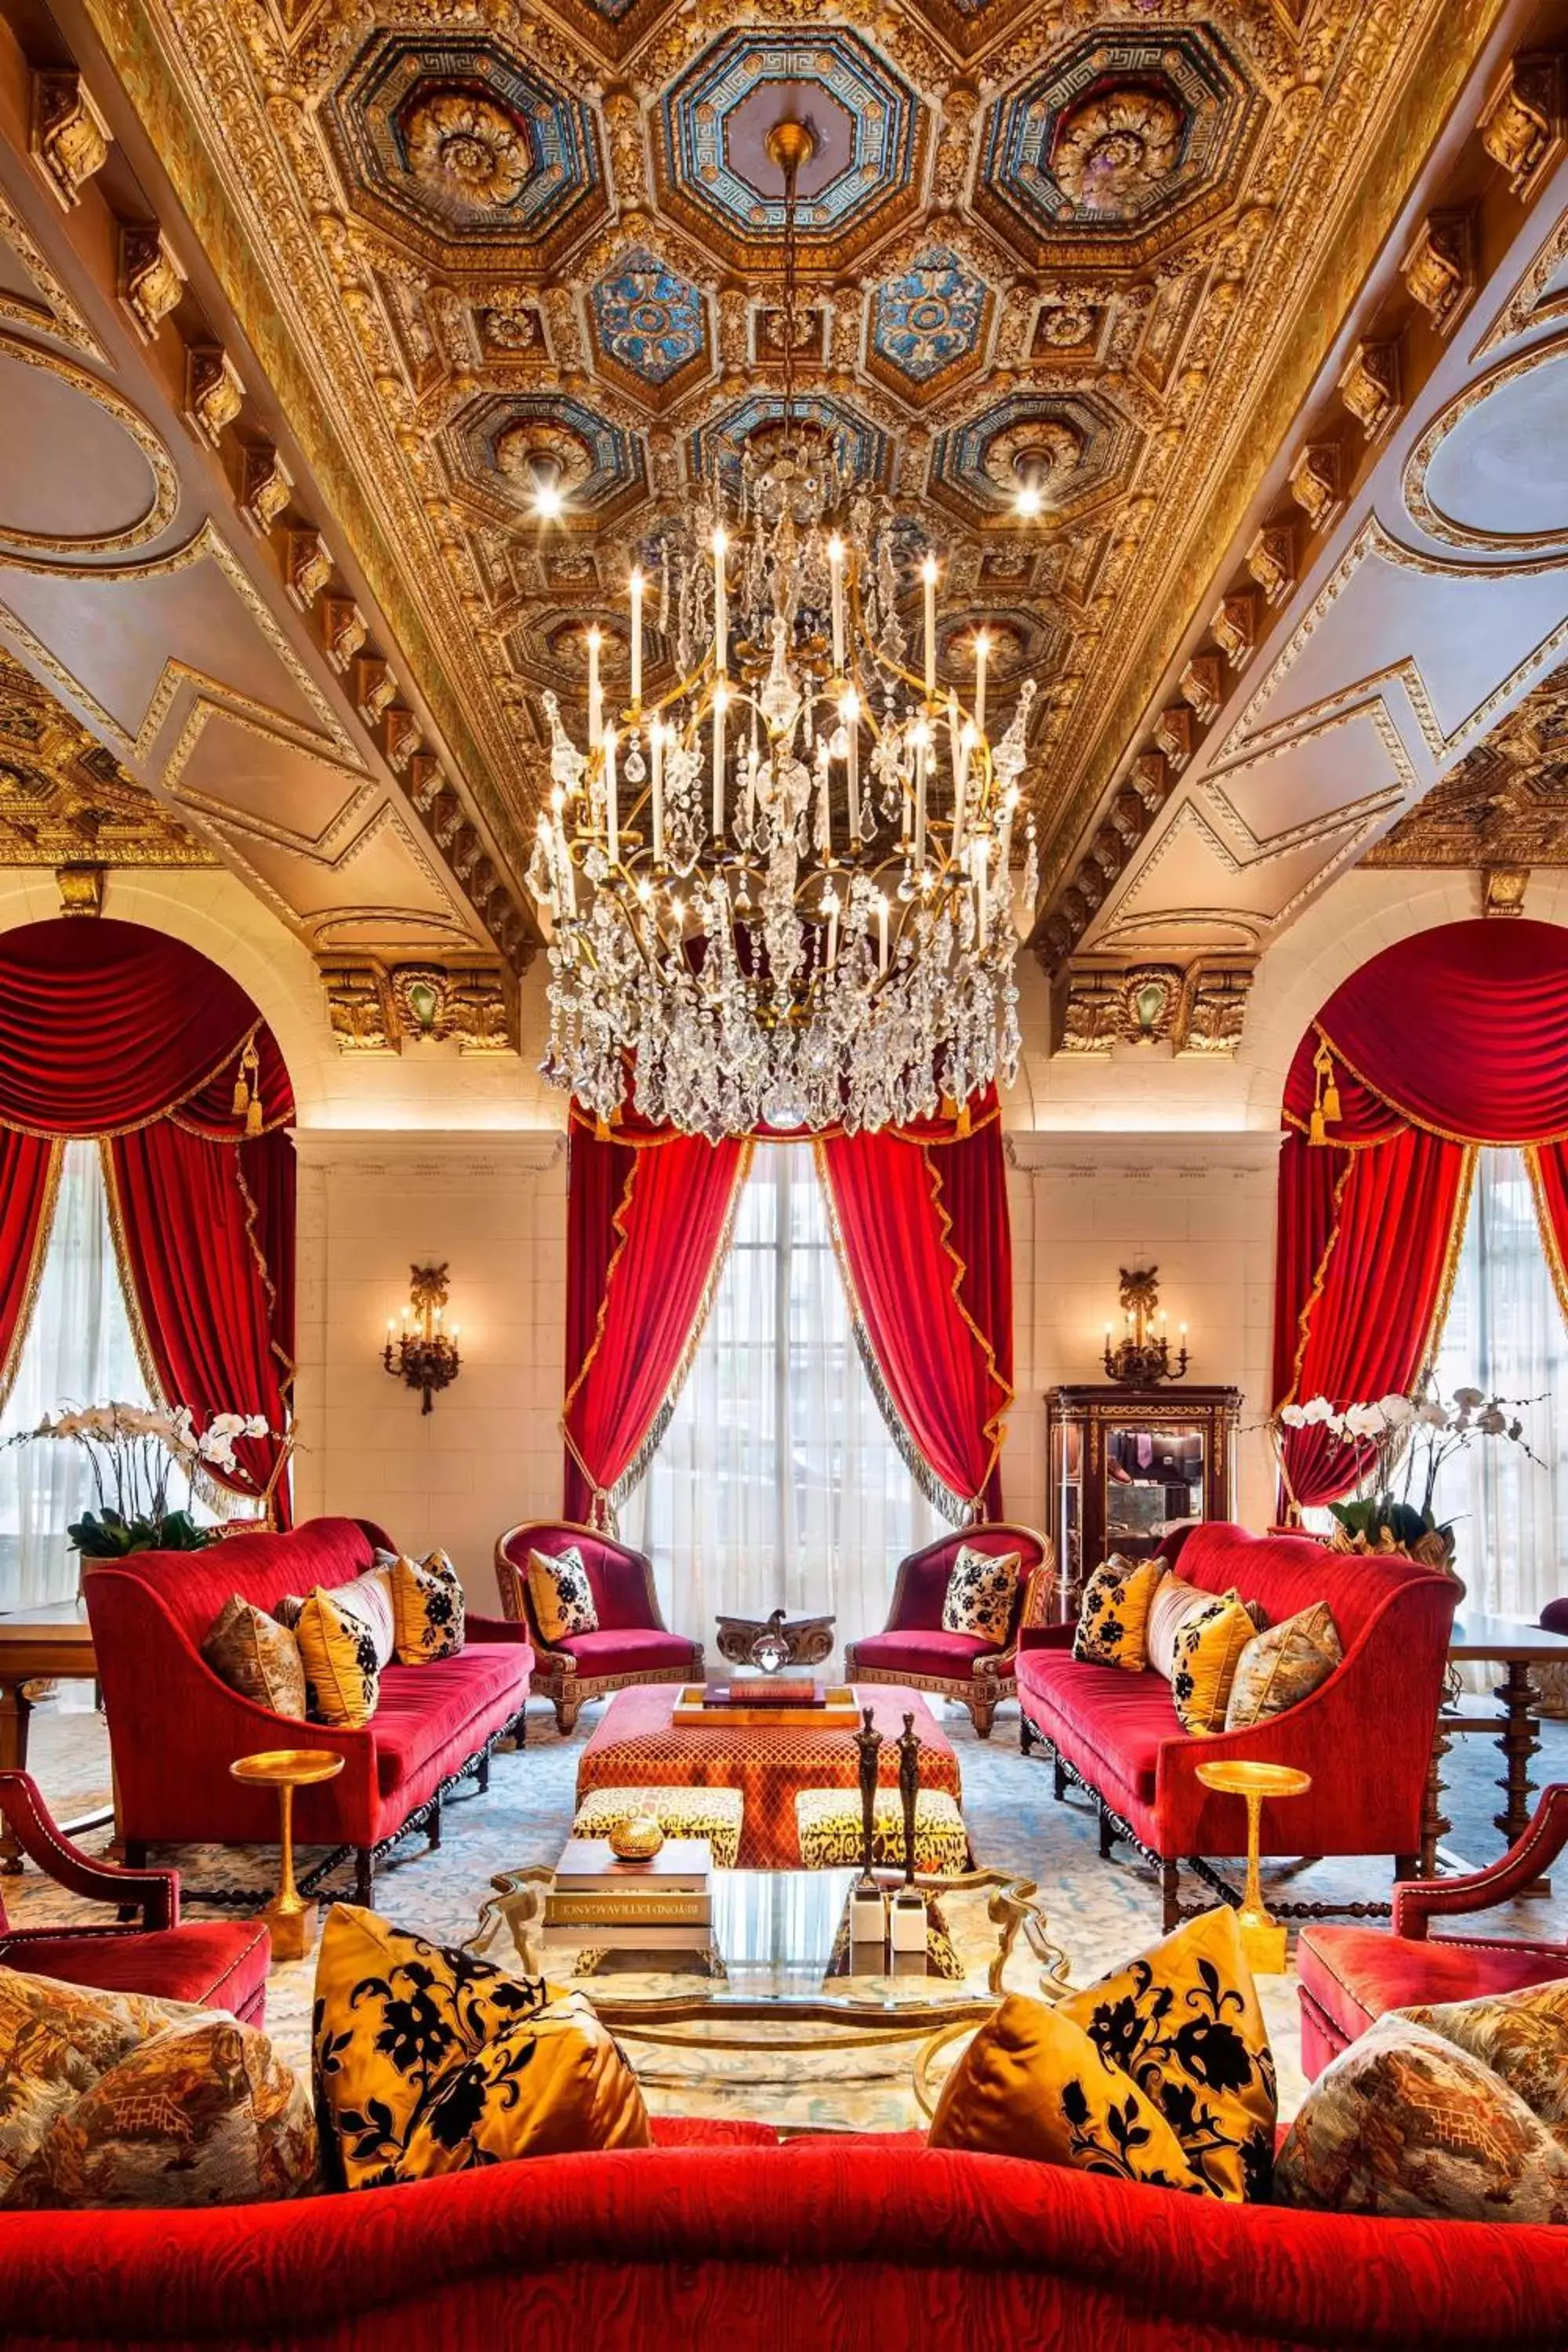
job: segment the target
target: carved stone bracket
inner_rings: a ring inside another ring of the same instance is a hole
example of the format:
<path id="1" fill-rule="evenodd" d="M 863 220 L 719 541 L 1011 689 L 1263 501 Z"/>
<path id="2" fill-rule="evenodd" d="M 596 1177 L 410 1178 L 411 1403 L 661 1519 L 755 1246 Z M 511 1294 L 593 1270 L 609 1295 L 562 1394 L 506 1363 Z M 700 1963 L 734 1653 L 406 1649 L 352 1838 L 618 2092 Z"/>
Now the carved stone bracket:
<path id="1" fill-rule="evenodd" d="M 216 343 L 191 346 L 186 356 L 186 413 L 206 439 L 216 447 L 226 428 L 240 413 L 246 387 L 226 353 Z"/>
<path id="2" fill-rule="evenodd" d="M 1530 873 L 1529 866 L 1500 866 L 1484 868 L 1482 877 L 1482 912 L 1487 917 L 1515 917 L 1523 914 Z"/>
<path id="3" fill-rule="evenodd" d="M 1446 332 L 1457 320 L 1475 285 L 1475 223 L 1471 211 L 1461 209 L 1433 212 L 1424 221 L 1400 268 L 1410 295 L 1426 310 L 1439 331 Z"/>
<path id="4" fill-rule="evenodd" d="M 1258 583 L 1269 606 L 1279 604 L 1295 584 L 1297 574 L 1294 526 L 1289 520 L 1263 526 L 1248 548 L 1245 559 L 1247 571 Z"/>
<path id="5" fill-rule="evenodd" d="M 455 1043 L 461 1053 L 514 1053 L 520 1050 L 518 1000 L 513 978 L 500 963 L 408 963 L 384 967 L 377 963 L 332 961 L 321 964 L 333 1034 L 344 1053 L 394 1052 L 417 1042 Z"/>
<path id="6" fill-rule="evenodd" d="M 1305 512 L 1315 532 L 1325 532 L 1337 517 L 1343 503 L 1341 488 L 1341 454 L 1336 443 L 1314 443 L 1302 449 L 1289 474 L 1289 488 L 1297 505 Z"/>
<path id="7" fill-rule="evenodd" d="M 246 449 L 243 468 L 241 512 L 253 530 L 264 539 L 289 503 L 293 489 L 292 478 L 275 447 L 266 444 Z"/>
<path id="8" fill-rule="evenodd" d="M 32 76 L 31 151 L 47 184 L 65 210 L 79 203 L 81 190 L 104 164 L 113 138 L 108 123 L 79 74 L 73 68 L 41 70 Z"/>
<path id="9" fill-rule="evenodd" d="M 1563 59 L 1552 53 L 1521 54 L 1511 58 L 1479 120 L 1478 128 L 1484 150 L 1507 173 L 1511 192 L 1522 201 L 1531 199 L 1561 150 L 1563 139 Z"/>
<path id="10" fill-rule="evenodd" d="M 1400 350 L 1397 340 L 1364 341 L 1356 345 L 1338 383 L 1342 404 L 1362 426 L 1368 441 L 1375 442 L 1384 435 L 1401 410 Z"/>
<path id="11" fill-rule="evenodd" d="M 1058 974 L 1052 991 L 1051 1049 L 1054 1055 L 1109 1058 L 1115 1045 L 1168 1044 L 1175 1055 L 1233 1057 L 1239 1043 L 1255 968 L 1250 961 L 1197 961 L 1186 969 L 1156 963 L 1122 966 L 1069 965 Z"/>
<path id="12" fill-rule="evenodd" d="M 150 341 L 162 322 L 179 304 L 185 284 L 185 271 L 157 224 L 121 226 L 119 291 L 122 306 L 142 341 Z"/>
<path id="13" fill-rule="evenodd" d="M 287 542 L 286 587 L 291 600 L 300 611 L 308 611 L 317 597 L 330 582 L 333 569 L 333 557 L 320 532 L 309 528 L 289 531 Z"/>

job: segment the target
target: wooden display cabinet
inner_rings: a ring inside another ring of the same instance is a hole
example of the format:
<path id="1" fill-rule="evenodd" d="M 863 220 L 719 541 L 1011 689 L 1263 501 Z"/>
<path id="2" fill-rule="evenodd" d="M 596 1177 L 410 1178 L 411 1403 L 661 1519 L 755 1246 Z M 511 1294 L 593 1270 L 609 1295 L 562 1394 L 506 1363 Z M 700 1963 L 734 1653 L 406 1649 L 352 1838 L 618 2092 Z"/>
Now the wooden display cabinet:
<path id="1" fill-rule="evenodd" d="M 1181 1384 L 1143 1389 L 1097 1384 L 1058 1387 L 1047 1391 L 1048 1523 L 1058 1559 L 1058 1605 L 1064 1619 L 1075 1611 L 1086 1576 L 1113 1551 L 1133 1559 L 1152 1557 L 1173 1526 L 1194 1519 L 1229 1519 L 1235 1513 L 1235 1459 L 1241 1396 L 1236 1388 Z"/>

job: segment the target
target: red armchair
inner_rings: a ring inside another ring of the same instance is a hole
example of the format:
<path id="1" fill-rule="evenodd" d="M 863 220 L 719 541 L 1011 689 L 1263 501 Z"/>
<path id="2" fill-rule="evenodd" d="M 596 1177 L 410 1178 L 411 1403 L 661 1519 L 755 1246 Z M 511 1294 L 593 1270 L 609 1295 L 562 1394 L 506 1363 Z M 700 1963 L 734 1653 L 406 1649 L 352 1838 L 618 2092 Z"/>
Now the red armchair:
<path id="1" fill-rule="evenodd" d="M 25 1771 L 0 1771 L 0 1812 L 26 1853 L 51 1880 L 79 1895 L 142 1910 L 141 1924 L 49 1925 L 33 1928 L 12 1928 L 0 1900 L 0 1966 L 100 1990 L 143 1994 L 229 2011 L 245 2023 L 262 2025 L 271 1950 L 268 1931 L 258 1921 L 180 1925 L 178 1873 L 163 1869 L 122 1869 L 98 1861 L 66 1839 L 47 1812 L 35 1781 Z"/>
<path id="2" fill-rule="evenodd" d="M 978 1737 L 988 1738 L 999 1702 L 1016 1696 L 1016 1654 L 1021 1627 L 1047 1624 L 1056 1570 L 1055 1546 L 1033 1529 L 1003 1522 L 985 1522 L 948 1535 L 906 1557 L 900 1564 L 885 1630 L 846 1646 L 845 1675 L 851 1683 L 877 1683 L 914 1687 L 958 1701 L 969 1709 Z M 1008 1635 L 1001 1645 L 942 1630 L 943 1601 L 956 1554 L 964 1546 L 993 1555 L 1018 1552 L 1019 1569 Z"/>
<path id="3" fill-rule="evenodd" d="M 1169 1684 L 1153 1669 L 1134 1675 L 1072 1658 L 1073 1626 L 1024 1629 L 1016 1664 L 1025 1754 L 1037 1739 L 1052 1753 L 1058 1799 L 1070 1777 L 1093 1796 L 1100 1810 L 1101 1852 L 1125 1841 L 1160 1873 L 1167 1930 L 1179 1917 L 1178 1874 L 1182 1859 L 1237 1856 L 1247 1849 L 1244 1801 L 1207 1790 L 1195 1777 L 1199 1762 L 1240 1759 L 1284 1763 L 1310 1772 L 1313 1787 L 1303 1797 L 1263 1808 L 1261 1851 L 1268 1855 L 1390 1855 L 1396 1877 L 1413 1875 L 1457 1587 L 1452 1580 L 1404 1557 L 1344 1555 L 1295 1534 L 1255 1536 L 1229 1523 L 1194 1527 L 1174 1552 L 1174 1573 L 1202 1589 L 1261 1602 L 1274 1623 L 1319 1601 L 1329 1603 L 1344 1650 L 1342 1663 L 1306 1700 L 1253 1727 L 1207 1736 L 1189 1735 L 1177 1715 Z"/>
<path id="4" fill-rule="evenodd" d="M 355 1853 L 357 1901 L 372 1902 L 375 1862 L 416 1827 L 438 1843 L 445 1797 L 468 1777 L 486 1786 L 491 1748 L 502 1731 L 521 1733 L 532 1656 L 523 1628 L 468 1612 L 465 1647 L 456 1657 L 383 1669 L 377 1711 L 367 1724 L 353 1730 L 288 1719 L 231 1690 L 207 1665 L 199 1645 L 233 1592 L 268 1611 L 285 1595 L 343 1583 L 370 1566 L 386 1537 L 369 1521 L 318 1517 L 286 1534 L 241 1534 L 199 1553 L 142 1552 L 91 1568 L 84 1581 L 117 1778 L 121 1827 L 130 1862 L 143 1862 L 149 1843 L 275 1844 L 279 1829 L 273 1791 L 235 1782 L 227 1768 L 239 1755 L 289 1746 L 342 1754 L 345 1768 L 334 1780 L 300 1791 L 294 1812 L 299 1843 Z"/>
<path id="5" fill-rule="evenodd" d="M 1541 1878 L 1568 1843 L 1568 1782 L 1549 1785 L 1523 1836 L 1500 1859 L 1472 1874 L 1399 1883 L 1394 1890 L 1393 1933 L 1358 1927 L 1314 1927 L 1302 1931 L 1298 1947 L 1299 1997 L 1302 2019 L 1302 2064 L 1310 2080 L 1384 2012 L 1414 2004 L 1467 2000 L 1568 1977 L 1568 1942 L 1459 1937 L 1428 1938 L 1430 1920 L 1487 1909 L 1510 1899 Z"/>
<path id="6" fill-rule="evenodd" d="M 585 1526 L 571 1521 L 523 1523 L 508 1530 L 498 1540 L 494 1559 L 504 1615 L 525 1628 L 536 1658 L 531 1689 L 552 1701 L 562 1734 L 571 1734 L 583 1703 L 635 1685 L 700 1680 L 704 1672 L 702 1643 L 670 1633 L 664 1624 L 647 1556 Z M 527 1573 L 530 1550 L 555 1558 L 570 1547 L 578 1550 L 592 1590 L 599 1624 L 596 1632 L 571 1636 L 552 1646 L 545 1643 L 533 1611 Z"/>

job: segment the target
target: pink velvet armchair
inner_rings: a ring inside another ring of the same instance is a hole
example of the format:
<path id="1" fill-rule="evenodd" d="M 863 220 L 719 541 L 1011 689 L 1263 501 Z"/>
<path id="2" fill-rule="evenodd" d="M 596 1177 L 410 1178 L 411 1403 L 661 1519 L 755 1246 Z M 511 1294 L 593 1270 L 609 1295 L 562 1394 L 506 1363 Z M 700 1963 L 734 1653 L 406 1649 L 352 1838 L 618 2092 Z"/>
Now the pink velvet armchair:
<path id="1" fill-rule="evenodd" d="M 495 1565 L 503 1610 L 508 1617 L 527 1626 L 535 1656 L 531 1689 L 552 1701 L 562 1734 L 571 1733 L 583 1703 L 634 1685 L 700 1680 L 704 1674 L 702 1643 L 668 1631 L 656 1595 L 651 1561 L 646 1555 L 582 1524 L 559 1521 L 522 1523 L 502 1534 L 496 1546 Z M 593 1594 L 599 1626 L 595 1632 L 570 1636 L 551 1646 L 542 1636 L 531 1601 L 527 1573 L 530 1551 L 554 1558 L 572 1547 L 579 1552 Z"/>
<path id="2" fill-rule="evenodd" d="M 887 1627 L 846 1647 L 846 1678 L 856 1683 L 878 1683 L 914 1687 L 958 1701 L 969 1709 L 978 1737 L 988 1738 L 999 1702 L 1017 1696 L 1015 1664 L 1018 1633 L 1024 1625 L 1047 1624 L 1056 1572 L 1055 1549 L 1048 1539 L 1026 1527 L 987 1521 L 950 1534 L 908 1556 L 900 1563 Z M 965 1546 L 994 1556 L 1017 1552 L 1019 1566 L 1011 1622 L 1005 1641 L 1000 1644 L 942 1630 L 943 1604 L 951 1571 L 959 1550 Z"/>

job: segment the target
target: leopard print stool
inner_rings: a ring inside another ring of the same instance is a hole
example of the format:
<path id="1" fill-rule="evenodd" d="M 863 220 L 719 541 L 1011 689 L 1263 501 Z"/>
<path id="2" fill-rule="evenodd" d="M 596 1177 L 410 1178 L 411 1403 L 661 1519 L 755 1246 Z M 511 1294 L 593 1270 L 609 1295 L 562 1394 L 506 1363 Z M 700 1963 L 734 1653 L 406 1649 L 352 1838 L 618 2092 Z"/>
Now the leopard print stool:
<path id="1" fill-rule="evenodd" d="M 720 1787 L 652 1786 L 609 1786 L 594 1789 L 582 1800 L 572 1830 L 576 1838 L 605 1838 L 620 1821 L 639 1812 L 654 1815 L 667 1837 L 710 1840 L 714 1868 L 733 1868 L 737 1862 L 742 1822 L 743 1801 L 742 1792 Z"/>
<path id="2" fill-rule="evenodd" d="M 803 1864 L 809 1868 L 857 1866 L 862 1859 L 862 1816 L 859 1791 L 851 1788 L 800 1790 L 795 1799 L 798 1840 Z M 922 1790 L 917 1795 L 915 1828 L 915 1867 L 922 1875 L 954 1876 L 962 1874 L 969 1868 L 969 1843 L 965 1826 L 954 1799 L 944 1791 Z M 902 1806 L 897 1789 L 883 1788 L 878 1790 L 874 1811 L 873 1858 L 879 1865 L 897 1868 L 904 1864 Z"/>

